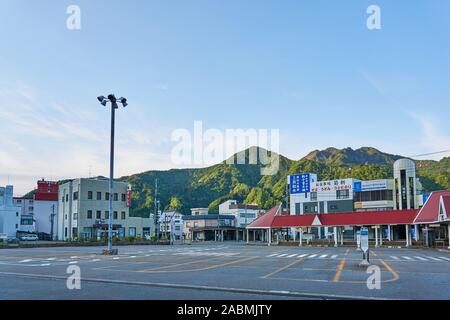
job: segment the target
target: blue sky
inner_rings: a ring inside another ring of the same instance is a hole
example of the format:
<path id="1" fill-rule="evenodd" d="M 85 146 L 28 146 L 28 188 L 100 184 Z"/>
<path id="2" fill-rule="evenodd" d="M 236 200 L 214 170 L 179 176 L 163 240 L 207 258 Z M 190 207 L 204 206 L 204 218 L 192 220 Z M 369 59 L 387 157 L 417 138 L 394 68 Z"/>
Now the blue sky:
<path id="1" fill-rule="evenodd" d="M 178 128 L 193 129 L 194 120 L 201 120 L 206 128 L 236 128 L 281 129 L 280 152 L 293 159 L 299 159 L 314 149 L 371 146 L 386 152 L 411 156 L 450 148 L 450 87 L 450 2 L 446 0 L 390 1 L 327 1 L 186 0 L 182 1 L 56 0 L 2 0 L 0 11 L 0 132 L 3 141 L 0 150 L 0 184 L 13 183 L 18 194 L 33 189 L 36 179 L 43 177 L 57 179 L 80 176 L 107 174 L 109 113 L 94 100 L 96 96 L 112 92 L 129 98 L 130 106 L 119 112 L 117 122 L 117 176 L 153 169 L 167 169 L 175 166 L 169 160 L 174 143 L 170 140 L 171 132 Z M 382 30 L 371 31 L 366 28 L 367 8 L 372 3 L 381 7 Z M 81 8 L 81 30 L 69 31 L 66 27 L 66 8 L 74 3 Z"/>

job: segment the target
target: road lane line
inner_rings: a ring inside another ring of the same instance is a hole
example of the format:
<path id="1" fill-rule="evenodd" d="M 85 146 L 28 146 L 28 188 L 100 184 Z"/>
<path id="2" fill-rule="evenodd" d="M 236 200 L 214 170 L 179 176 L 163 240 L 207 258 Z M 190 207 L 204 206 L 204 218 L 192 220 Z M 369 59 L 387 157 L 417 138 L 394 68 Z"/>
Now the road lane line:
<path id="1" fill-rule="evenodd" d="M 443 259 L 449 261 L 450 261 L 450 259 L 445 257 L 440 257 L 438 258 Z"/>
<path id="2" fill-rule="evenodd" d="M 279 258 L 287 256 L 289 254 L 280 254 L 282 255 L 278 255 L 277 258 Z"/>
<path id="3" fill-rule="evenodd" d="M 323 259 L 327 257 L 328 255 L 329 254 L 325 254 L 321 256 L 320 255 L 320 259 Z"/>
<path id="4" fill-rule="evenodd" d="M 343 258 L 342 258 L 337 270 L 335 276 L 333 280 L 333 282 L 337 283 L 340 281 L 341 275 L 345 267 L 346 262 L 346 258 L 349 252 L 349 249 L 347 249 L 345 253 Z"/>
<path id="5" fill-rule="evenodd" d="M 331 259 L 335 259 L 339 256 L 338 255 L 335 255 L 331 256 Z"/>
<path id="6" fill-rule="evenodd" d="M 402 258 L 410 261 L 413 260 L 413 259 L 407 256 L 402 256 Z"/>
<path id="7" fill-rule="evenodd" d="M 297 256 L 297 254 L 294 254 L 287 256 L 287 258 L 291 258 Z"/>
<path id="8" fill-rule="evenodd" d="M 274 253 L 276 254 L 272 254 L 266 257 L 273 257 L 278 255 L 278 253 Z"/>
<path id="9" fill-rule="evenodd" d="M 427 259 L 419 256 L 417 256 L 413 257 L 422 261 L 429 261 Z"/>
<path id="10" fill-rule="evenodd" d="M 78 261 L 72 261 L 67 264 L 78 264 Z"/>
<path id="11" fill-rule="evenodd" d="M 318 256 L 317 254 L 313 254 L 313 255 L 308 256 L 308 259 L 310 259 L 314 258 Z"/>
<path id="12" fill-rule="evenodd" d="M 305 260 L 304 259 L 301 259 L 297 260 L 293 261 L 295 262 L 289 263 L 289 264 L 278 269 L 266 275 L 261 277 L 261 279 L 268 279 L 273 276 L 301 262 Z"/>
<path id="13" fill-rule="evenodd" d="M 18 262 L 21 263 L 25 263 L 30 262 L 33 260 L 31 259 L 26 259 Z"/>
<path id="14" fill-rule="evenodd" d="M 442 260 L 434 257 L 429 256 L 425 256 L 428 258 L 435 261 L 439 261 L 442 262 Z"/>
<path id="15" fill-rule="evenodd" d="M 391 256 L 391 258 L 393 258 L 395 260 L 401 260 L 396 256 Z"/>
<path id="16" fill-rule="evenodd" d="M 299 255 L 298 258 L 303 258 L 307 256 L 309 254 L 301 254 L 303 255 Z"/>
<path id="17" fill-rule="evenodd" d="M 392 267 L 386 262 L 382 259 L 380 259 L 380 261 L 384 266 L 392 275 L 393 277 L 391 281 L 395 281 L 399 279 L 399 275 L 398 274 L 393 267 Z"/>

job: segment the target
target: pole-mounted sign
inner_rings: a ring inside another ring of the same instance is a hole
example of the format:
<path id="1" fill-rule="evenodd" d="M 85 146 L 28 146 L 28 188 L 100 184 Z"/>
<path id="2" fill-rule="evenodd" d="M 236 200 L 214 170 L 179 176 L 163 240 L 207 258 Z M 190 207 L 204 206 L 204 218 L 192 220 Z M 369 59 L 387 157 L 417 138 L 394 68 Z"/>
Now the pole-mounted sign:
<path id="1" fill-rule="evenodd" d="M 363 252 L 363 260 L 360 265 L 363 266 L 365 266 L 370 265 L 369 260 L 369 229 L 364 227 L 365 228 L 361 228 L 360 233 L 360 245 L 361 249 Z"/>

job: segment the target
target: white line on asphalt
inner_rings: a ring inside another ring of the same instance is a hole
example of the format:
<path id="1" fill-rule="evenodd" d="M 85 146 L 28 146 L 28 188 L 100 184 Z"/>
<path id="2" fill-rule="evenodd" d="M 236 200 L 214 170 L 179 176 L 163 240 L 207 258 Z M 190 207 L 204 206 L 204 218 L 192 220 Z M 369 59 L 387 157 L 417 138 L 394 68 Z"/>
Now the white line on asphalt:
<path id="1" fill-rule="evenodd" d="M 426 256 L 428 258 L 435 261 L 441 261 L 442 263 L 442 260 L 434 257 Z"/>
<path id="2" fill-rule="evenodd" d="M 76 264 L 79 262 L 77 261 L 72 261 L 67 264 Z"/>
<path id="3" fill-rule="evenodd" d="M 311 255 L 308 257 L 309 259 L 317 257 L 317 254 L 312 254 L 314 255 Z"/>
<path id="4" fill-rule="evenodd" d="M 320 259 L 323 259 L 327 257 L 328 255 L 329 254 L 325 254 L 321 256 L 320 255 Z"/>
<path id="5" fill-rule="evenodd" d="M 391 256 L 391 258 L 393 258 L 395 260 L 401 260 L 396 256 Z"/>
<path id="6" fill-rule="evenodd" d="M 289 254 L 282 254 L 277 256 L 278 258 L 287 256 Z"/>
<path id="7" fill-rule="evenodd" d="M 135 256 L 130 256 L 129 258 L 133 259 L 137 257 Z"/>
<path id="8" fill-rule="evenodd" d="M 114 257 L 113 260 L 119 260 L 121 258 L 117 257 Z"/>
<path id="9" fill-rule="evenodd" d="M 294 254 L 287 256 L 287 258 L 291 258 L 297 256 L 297 254 Z"/>
<path id="10" fill-rule="evenodd" d="M 335 259 L 339 256 L 338 255 L 335 255 L 331 256 L 331 259 Z"/>
<path id="11" fill-rule="evenodd" d="M 92 262 L 96 262 L 101 261 L 101 259 L 93 259 Z"/>
<path id="12" fill-rule="evenodd" d="M 307 256 L 309 254 L 301 254 L 303 255 L 299 255 L 298 258 L 302 258 Z"/>
<path id="13" fill-rule="evenodd" d="M 402 256 L 403 259 L 410 260 L 414 260 L 411 258 L 406 256 Z"/>
<path id="14" fill-rule="evenodd" d="M 417 256 L 413 257 L 422 261 L 429 261 L 427 259 L 419 256 Z"/>
<path id="15" fill-rule="evenodd" d="M 450 261 L 450 259 L 445 257 L 440 257 L 438 258 L 443 259 L 449 261 Z"/>
<path id="16" fill-rule="evenodd" d="M 49 261 L 53 261 L 57 259 L 55 258 L 49 258 L 45 260 Z"/>
<path id="17" fill-rule="evenodd" d="M 278 255 L 278 253 L 274 253 L 276 254 L 272 254 L 266 257 L 273 257 Z"/>
<path id="18" fill-rule="evenodd" d="M 71 256 L 70 259 L 77 259 L 79 257 L 77 256 Z"/>
<path id="19" fill-rule="evenodd" d="M 47 264 L 42 264 L 39 266 L 48 266 L 52 265 L 49 263 L 45 263 Z"/>
<path id="20" fill-rule="evenodd" d="M 33 260 L 31 259 L 26 259 L 19 262 L 20 263 L 25 263 L 30 262 Z"/>

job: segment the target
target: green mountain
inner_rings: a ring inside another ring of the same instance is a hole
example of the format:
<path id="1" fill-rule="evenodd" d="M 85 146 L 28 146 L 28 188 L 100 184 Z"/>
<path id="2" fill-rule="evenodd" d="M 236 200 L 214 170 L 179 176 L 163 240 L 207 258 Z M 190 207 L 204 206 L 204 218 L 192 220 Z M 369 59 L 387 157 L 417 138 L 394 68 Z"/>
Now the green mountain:
<path id="1" fill-rule="evenodd" d="M 280 155 L 280 163 L 278 173 L 273 176 L 261 176 L 262 165 L 240 164 L 234 164 L 230 165 L 225 162 L 206 168 L 196 169 L 181 169 L 165 171 L 150 171 L 126 177 L 119 179 L 133 185 L 132 215 L 147 216 L 154 210 L 154 182 L 158 178 L 158 196 L 162 209 L 171 207 L 175 207 L 184 213 L 189 213 L 192 207 L 208 207 L 211 212 L 217 212 L 219 204 L 232 198 L 246 204 L 255 204 L 267 209 L 286 198 L 286 173 L 291 174 L 306 172 L 313 172 L 318 174 L 321 180 L 337 179 L 350 177 L 363 180 L 390 178 L 393 174 L 392 164 L 397 160 L 405 157 L 385 153 L 373 148 L 364 147 L 356 150 L 350 148 L 340 149 L 331 148 L 321 151 L 317 150 L 312 152 L 302 159 L 294 161 Z M 446 189 L 450 189 L 450 158 L 445 158 L 440 161 L 417 161 L 417 172 L 425 191 L 432 191 Z M 255 147 L 245 151 L 246 161 L 249 156 L 249 150 L 255 151 Z"/>

